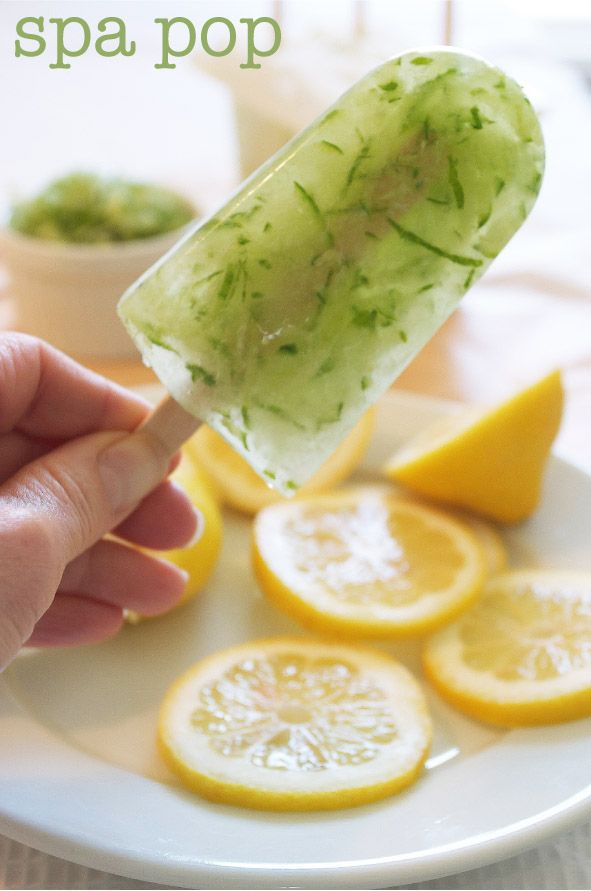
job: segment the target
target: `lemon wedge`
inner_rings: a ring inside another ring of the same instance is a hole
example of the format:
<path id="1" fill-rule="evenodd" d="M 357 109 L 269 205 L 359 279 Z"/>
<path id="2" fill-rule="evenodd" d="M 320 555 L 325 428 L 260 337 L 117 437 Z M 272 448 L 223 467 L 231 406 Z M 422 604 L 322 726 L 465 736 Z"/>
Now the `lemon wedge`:
<path id="1" fill-rule="evenodd" d="M 215 654 L 191 667 L 171 688 L 162 705 L 158 733 L 160 751 L 169 766 L 185 785 L 210 800 L 252 808 L 279 810 L 320 810 L 347 807 L 373 801 L 394 793 L 411 783 L 419 775 L 431 742 L 431 724 L 422 691 L 410 673 L 392 658 L 369 649 L 294 638 L 278 638 L 247 643 Z"/>
<path id="2" fill-rule="evenodd" d="M 395 497 L 378 488 L 365 488 L 315 496 L 265 508 L 255 519 L 253 556 L 255 572 L 261 587 L 271 601 L 304 625 L 327 632 L 386 638 L 421 633 L 435 628 L 454 617 L 473 602 L 483 583 L 487 567 L 481 546 L 467 526 L 437 509 Z"/>
<path id="3" fill-rule="evenodd" d="M 469 509 L 492 519 L 508 523 L 518 522 L 532 514 L 539 502 L 544 469 L 561 420 L 563 404 L 563 391 L 560 372 L 554 371 L 505 401 L 485 411 L 467 410 L 437 423 L 391 458 L 384 469 L 388 477 L 416 492 L 435 500 Z"/>
<path id="4" fill-rule="evenodd" d="M 280 494 L 273 490 L 254 472 L 246 461 L 218 434 L 207 426 L 203 426 L 188 443 L 190 450 L 206 471 L 221 500 L 232 508 L 250 515 L 273 503 L 286 500 Z M 331 456 L 299 491 L 296 497 L 329 489 L 346 479 L 358 466 L 370 441 L 374 426 L 374 410 L 369 410 L 345 438 Z"/>
<path id="5" fill-rule="evenodd" d="M 204 588 L 216 564 L 221 550 L 223 531 L 223 523 L 221 513 L 214 493 L 206 475 L 194 459 L 190 451 L 185 446 L 182 450 L 180 464 L 169 477 L 182 488 L 193 504 L 203 514 L 204 524 L 203 533 L 197 542 L 183 548 L 173 549 L 162 552 L 148 549 L 142 549 L 147 553 L 160 557 L 186 571 L 189 576 L 183 596 L 175 608 L 186 602 Z M 129 609 L 126 613 L 126 620 L 134 625 L 144 617 Z"/>
<path id="6" fill-rule="evenodd" d="M 477 605 L 453 624 L 430 639 L 424 651 L 424 667 L 428 677 L 444 698 L 468 714 L 489 723 L 505 726 L 531 725 L 558 722 L 591 715 L 591 574 L 538 570 L 523 570 L 503 574 L 490 581 Z"/>

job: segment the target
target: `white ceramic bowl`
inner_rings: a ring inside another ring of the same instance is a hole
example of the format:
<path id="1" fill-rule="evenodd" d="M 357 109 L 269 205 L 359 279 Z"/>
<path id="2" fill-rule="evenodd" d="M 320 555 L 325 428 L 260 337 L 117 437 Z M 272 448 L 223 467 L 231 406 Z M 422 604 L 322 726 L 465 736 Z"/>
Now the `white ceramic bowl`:
<path id="1" fill-rule="evenodd" d="M 185 234 L 187 226 L 158 236 L 125 242 L 90 245 L 69 244 L 30 237 L 5 227 L 0 229 L 0 258 L 6 266 L 9 277 L 9 292 L 15 303 L 15 329 L 39 336 L 65 352 L 80 358 L 123 359 L 138 356 L 137 351 L 116 313 L 116 304 L 123 291 L 166 252 Z"/>

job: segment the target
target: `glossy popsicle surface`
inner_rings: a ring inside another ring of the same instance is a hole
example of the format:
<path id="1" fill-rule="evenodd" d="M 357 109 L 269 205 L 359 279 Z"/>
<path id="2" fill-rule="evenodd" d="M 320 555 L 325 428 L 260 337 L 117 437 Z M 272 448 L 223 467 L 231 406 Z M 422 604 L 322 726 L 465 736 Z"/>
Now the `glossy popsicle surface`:
<path id="1" fill-rule="evenodd" d="M 178 402 L 220 432 L 268 482 L 284 493 L 294 492 L 320 465 L 351 427 L 426 343 L 527 217 L 538 193 L 543 173 L 543 142 L 537 116 L 518 86 L 501 71 L 472 56 L 454 50 L 405 54 L 380 66 L 355 85 L 334 106 L 262 167 L 216 215 L 202 224 L 122 297 L 119 312 L 146 360 Z"/>

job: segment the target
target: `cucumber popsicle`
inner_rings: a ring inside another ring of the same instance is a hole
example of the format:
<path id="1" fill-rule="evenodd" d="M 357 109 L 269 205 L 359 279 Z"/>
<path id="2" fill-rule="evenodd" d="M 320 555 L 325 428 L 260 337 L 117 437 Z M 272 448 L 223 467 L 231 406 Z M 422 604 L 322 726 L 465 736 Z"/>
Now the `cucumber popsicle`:
<path id="1" fill-rule="evenodd" d="M 517 84 L 498 69 L 457 49 L 409 52 L 382 64 L 345 93 L 338 102 L 251 176 L 221 210 L 192 231 L 122 296 L 118 311 L 143 356 L 178 403 L 218 431 L 268 483 L 286 495 L 294 492 L 324 461 L 361 416 L 427 342 L 524 221 L 540 189 L 544 160 L 543 138 L 535 112 Z"/>

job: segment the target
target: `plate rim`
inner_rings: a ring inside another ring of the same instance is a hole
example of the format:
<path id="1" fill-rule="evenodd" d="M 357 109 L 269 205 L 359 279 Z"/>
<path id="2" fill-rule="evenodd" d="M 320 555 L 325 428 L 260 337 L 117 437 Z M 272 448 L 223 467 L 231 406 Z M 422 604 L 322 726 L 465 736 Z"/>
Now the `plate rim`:
<path id="1" fill-rule="evenodd" d="M 7 837 L 51 855 L 102 871 L 141 880 L 168 883 L 172 881 L 182 887 L 193 887 L 196 881 L 207 883 L 206 887 L 274 888 L 278 879 L 281 883 L 297 882 L 303 887 L 339 887 L 362 888 L 423 881 L 463 872 L 510 857 L 539 844 L 554 834 L 564 831 L 591 815 L 591 783 L 556 805 L 502 827 L 431 848 L 360 860 L 305 863 L 244 863 L 193 858 L 184 865 L 177 860 L 169 862 L 147 856 L 145 850 L 137 855 L 105 845 L 102 840 L 93 842 L 76 839 L 62 827 L 49 831 L 44 827 L 11 815 L 0 802 L 0 829 Z M 387 399 L 407 407 L 419 402 L 424 409 L 445 412 L 458 407 L 457 402 L 422 396 L 414 392 L 398 390 L 387 393 Z M 8 714 L 15 709 L 52 737 L 54 744 L 67 750 L 73 747 L 52 734 L 25 711 L 13 695 L 5 676 L 0 678 L 0 705 L 8 703 Z M 591 480 L 591 475 L 581 466 L 553 454 L 551 460 Z M 100 759 L 79 750 L 80 755 L 104 766 Z M 128 774 L 123 768 L 108 764 L 109 770 Z M 247 884 L 232 884 L 238 878 Z M 144 782 L 157 783 L 143 776 Z"/>
<path id="2" fill-rule="evenodd" d="M 502 831 L 484 833 L 471 839 L 408 854 L 335 863 L 300 864 L 229 863 L 203 860 L 200 865 L 175 863 L 169 866 L 158 860 L 121 854 L 101 845 L 75 842 L 59 831 L 52 833 L 0 814 L 0 828 L 7 837 L 53 856 L 107 873 L 140 880 L 167 884 L 173 881 L 177 887 L 193 888 L 196 881 L 209 888 L 271 889 L 277 887 L 277 880 L 285 883 L 296 881 L 302 888 L 350 888 L 354 889 L 386 887 L 394 881 L 398 885 L 432 880 L 486 866 L 511 857 L 533 847 L 581 822 L 591 814 L 591 783 L 555 808 L 551 808 L 533 817 L 504 826 Z M 247 880 L 239 885 L 233 884 L 237 877 Z"/>

